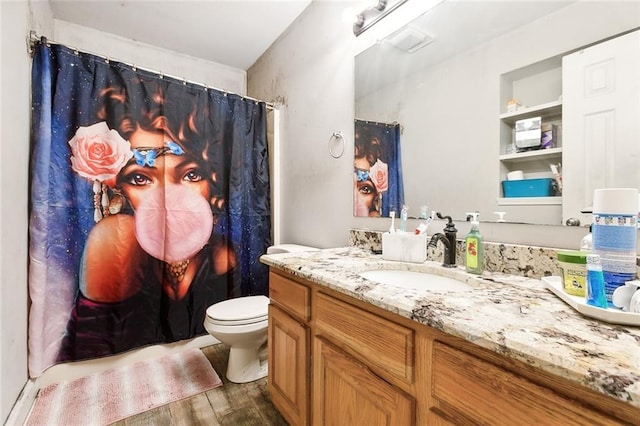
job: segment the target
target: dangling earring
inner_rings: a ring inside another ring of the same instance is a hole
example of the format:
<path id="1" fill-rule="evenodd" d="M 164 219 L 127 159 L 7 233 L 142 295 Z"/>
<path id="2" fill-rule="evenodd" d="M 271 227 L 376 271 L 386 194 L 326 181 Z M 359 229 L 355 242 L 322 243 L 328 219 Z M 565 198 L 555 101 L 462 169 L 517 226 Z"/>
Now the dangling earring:
<path id="1" fill-rule="evenodd" d="M 102 183 L 98 180 L 94 180 L 92 189 L 94 194 L 93 202 L 94 200 L 94 221 L 97 223 L 103 219 L 103 215 L 101 207 L 102 207 L 102 203 L 103 197 L 101 197 L 102 189 Z"/>
<path id="2" fill-rule="evenodd" d="M 101 187 L 102 193 L 101 200 L 101 204 L 103 217 L 105 217 L 109 215 L 109 211 L 108 207 L 110 202 L 108 194 L 108 187 L 106 184 L 102 183 Z"/>

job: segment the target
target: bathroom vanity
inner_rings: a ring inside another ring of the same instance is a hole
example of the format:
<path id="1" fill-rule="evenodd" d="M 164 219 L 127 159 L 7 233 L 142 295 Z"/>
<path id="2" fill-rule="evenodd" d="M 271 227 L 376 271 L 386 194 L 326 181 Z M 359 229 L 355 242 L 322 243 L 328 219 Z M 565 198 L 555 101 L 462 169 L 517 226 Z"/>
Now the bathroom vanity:
<path id="1" fill-rule="evenodd" d="M 545 288 L 539 280 L 496 273 L 475 277 L 459 269 L 445 269 L 435 262 L 412 264 L 388 261 L 360 249 L 351 247 L 312 252 L 262 256 L 261 261 L 270 266 L 269 347 L 268 391 L 274 404 L 292 425 L 319 424 L 391 424 L 395 425 L 458 424 L 636 424 L 640 416 L 640 328 L 617 326 L 582 317 Z M 383 269 L 409 270 L 451 277 L 469 284 L 473 289 L 462 292 L 438 292 L 417 288 L 397 288 L 361 277 L 360 272 Z"/>

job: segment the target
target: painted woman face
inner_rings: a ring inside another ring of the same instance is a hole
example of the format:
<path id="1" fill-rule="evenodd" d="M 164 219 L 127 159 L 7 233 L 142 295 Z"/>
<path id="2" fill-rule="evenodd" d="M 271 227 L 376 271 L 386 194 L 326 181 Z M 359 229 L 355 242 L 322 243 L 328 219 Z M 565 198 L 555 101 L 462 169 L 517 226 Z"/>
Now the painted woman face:
<path id="1" fill-rule="evenodd" d="M 177 155 L 167 152 L 156 157 L 153 165 L 140 165 L 133 159 L 121 171 L 118 177 L 117 184 L 131 204 L 135 211 L 147 192 L 160 186 L 171 185 L 179 185 L 186 189 L 195 191 L 208 200 L 210 196 L 209 186 L 199 165 L 187 155 Z M 169 140 L 162 132 L 154 132 L 138 129 L 130 136 L 129 140 L 132 149 L 142 150 L 143 148 L 156 149 L 163 149 Z"/>
<path id="2" fill-rule="evenodd" d="M 165 262 L 172 263 L 183 261 L 192 257 L 204 247 L 211 236 L 214 219 L 209 201 L 210 195 L 209 184 L 201 167 L 175 142 L 167 139 L 163 133 L 137 130 L 129 138 L 134 157 L 121 171 L 117 180 L 117 185 L 122 191 L 134 210 L 135 236 L 142 249 L 150 255 Z"/>
<path id="3" fill-rule="evenodd" d="M 354 216 L 360 217 L 376 216 L 380 214 L 372 207 L 377 195 L 377 190 L 370 178 L 362 180 L 358 178 L 358 174 L 354 170 Z M 364 158 L 356 159 L 354 161 L 354 166 L 356 170 L 368 171 L 370 168 L 368 161 Z"/>

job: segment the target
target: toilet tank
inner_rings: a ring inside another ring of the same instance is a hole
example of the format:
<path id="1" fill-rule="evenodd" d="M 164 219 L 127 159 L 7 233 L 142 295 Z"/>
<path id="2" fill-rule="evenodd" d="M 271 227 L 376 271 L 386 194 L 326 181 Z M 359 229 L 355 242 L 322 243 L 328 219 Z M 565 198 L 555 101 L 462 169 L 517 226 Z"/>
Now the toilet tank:
<path id="1" fill-rule="evenodd" d="M 275 245 L 267 248 L 267 254 L 290 253 L 296 252 L 313 251 L 317 251 L 320 249 L 313 247 L 308 246 L 293 244 L 278 244 L 280 245 Z"/>

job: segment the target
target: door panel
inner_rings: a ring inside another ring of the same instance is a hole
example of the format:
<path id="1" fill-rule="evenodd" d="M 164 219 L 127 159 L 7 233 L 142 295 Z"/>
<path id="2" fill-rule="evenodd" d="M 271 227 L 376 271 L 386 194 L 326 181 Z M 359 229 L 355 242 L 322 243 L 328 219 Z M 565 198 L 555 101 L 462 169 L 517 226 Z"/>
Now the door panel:
<path id="1" fill-rule="evenodd" d="M 570 217 L 579 217 L 584 225 L 591 222 L 591 215 L 580 215 L 580 210 L 593 205 L 593 189 L 609 187 L 625 187 L 640 188 L 640 30 L 630 33 L 563 57 L 563 222 Z"/>

